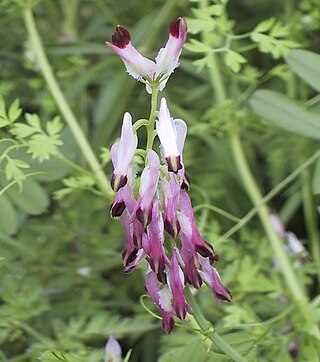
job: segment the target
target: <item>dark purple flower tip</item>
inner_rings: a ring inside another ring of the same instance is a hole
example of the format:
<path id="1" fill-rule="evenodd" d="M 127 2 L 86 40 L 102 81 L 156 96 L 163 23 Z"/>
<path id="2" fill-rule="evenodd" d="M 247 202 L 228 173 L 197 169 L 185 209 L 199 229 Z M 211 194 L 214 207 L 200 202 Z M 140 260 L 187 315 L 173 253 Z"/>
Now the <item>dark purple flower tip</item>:
<path id="1" fill-rule="evenodd" d="M 180 304 L 176 306 L 174 306 L 174 310 L 177 316 L 180 320 L 185 320 L 186 314 L 188 310 L 187 304 L 182 305 Z"/>
<path id="2" fill-rule="evenodd" d="M 209 257 L 209 258 L 212 262 L 220 260 L 219 259 L 219 258 L 214 252 L 212 245 L 205 241 L 202 241 L 204 242 L 200 244 L 196 244 L 195 248 L 198 253 L 202 256 L 205 257 Z"/>
<path id="3" fill-rule="evenodd" d="M 150 258 L 149 260 L 149 264 L 151 268 L 157 275 L 158 280 L 164 284 L 166 284 L 165 263 L 165 261 L 163 257 L 159 257 L 161 258 Z"/>
<path id="4" fill-rule="evenodd" d="M 166 313 L 167 314 L 163 315 L 162 322 L 162 329 L 168 334 L 170 334 L 173 329 L 175 324 L 174 320 L 172 316 Z"/>
<path id="5" fill-rule="evenodd" d="M 168 171 L 173 172 L 176 174 L 178 173 L 178 170 L 182 169 L 181 159 L 180 154 L 179 156 L 173 157 L 165 157 L 168 168 Z"/>
<path id="6" fill-rule="evenodd" d="M 137 220 L 139 220 L 143 227 L 145 228 L 151 223 L 152 217 L 152 212 L 151 208 L 147 213 L 143 212 L 141 208 L 139 207 L 136 212 L 136 216 Z"/>
<path id="7" fill-rule="evenodd" d="M 215 289 L 215 292 L 217 299 L 222 300 L 224 300 L 228 302 L 231 302 L 232 298 L 232 295 L 229 289 L 223 286 L 224 291 L 223 289 L 221 292 L 221 293 Z"/>
<path id="8" fill-rule="evenodd" d="M 138 250 L 139 249 L 135 248 L 128 254 L 128 248 L 127 248 L 122 252 L 123 264 L 125 267 L 129 264 L 131 263 L 136 259 Z"/>
<path id="9" fill-rule="evenodd" d="M 196 272 L 189 275 L 186 275 L 185 273 L 186 282 L 194 287 L 195 288 L 199 290 L 202 284 L 202 280 L 198 272 L 196 270 Z"/>
<path id="10" fill-rule="evenodd" d="M 170 23 L 170 35 L 176 38 L 178 38 L 182 35 L 181 32 L 185 33 L 187 30 L 187 26 L 185 20 L 181 17 L 175 20 Z"/>
<path id="11" fill-rule="evenodd" d="M 180 225 L 178 221 L 177 220 L 175 224 L 173 224 L 166 219 L 164 222 L 164 227 L 168 234 L 172 236 L 175 240 L 176 239 L 180 231 Z"/>
<path id="12" fill-rule="evenodd" d="M 190 178 L 185 171 L 183 181 L 181 185 L 181 188 L 185 190 L 185 191 L 189 191 L 190 189 L 190 187 L 191 183 Z"/>
<path id="13" fill-rule="evenodd" d="M 120 217 L 125 209 L 126 207 L 125 203 L 122 201 L 120 202 L 113 202 L 110 208 L 110 211 L 111 217 L 115 218 L 116 217 Z"/>
<path id="14" fill-rule="evenodd" d="M 157 272 L 157 277 L 158 281 L 162 283 L 163 284 L 167 284 L 167 277 L 165 272 L 163 268 L 162 270 L 159 270 L 158 274 Z"/>
<path id="15" fill-rule="evenodd" d="M 123 49 L 129 44 L 130 40 L 131 40 L 129 31 L 125 28 L 121 26 L 117 25 L 119 26 L 116 26 L 116 30 L 112 37 L 112 40 L 113 44 L 119 48 Z"/>
<path id="16" fill-rule="evenodd" d="M 111 185 L 112 189 L 116 192 L 121 188 L 125 186 L 127 183 L 127 176 L 125 175 L 120 175 L 120 176 L 113 173 L 112 176 L 111 181 Z"/>

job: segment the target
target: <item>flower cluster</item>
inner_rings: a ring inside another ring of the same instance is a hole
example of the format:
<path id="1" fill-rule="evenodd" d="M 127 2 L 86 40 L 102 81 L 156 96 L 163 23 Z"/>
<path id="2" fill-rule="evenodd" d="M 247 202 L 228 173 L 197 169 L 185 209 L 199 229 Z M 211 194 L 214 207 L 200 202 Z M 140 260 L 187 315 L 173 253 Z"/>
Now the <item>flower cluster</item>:
<path id="1" fill-rule="evenodd" d="M 192 313 L 184 294 L 184 289 L 187 284 L 199 289 L 203 282 L 210 288 L 218 300 L 231 300 L 231 295 L 228 289 L 223 286 L 217 271 L 212 265 L 218 258 L 213 249 L 212 245 L 201 238 L 195 222 L 190 198 L 188 194 L 189 186 L 189 179 L 186 173 L 183 158 L 183 148 L 187 133 L 187 125 L 182 119 L 172 119 L 165 98 L 161 98 L 160 108 L 155 117 L 151 114 L 149 122 L 155 126 L 161 149 L 161 162 L 157 153 L 149 147 L 145 153 L 145 166 L 140 175 L 136 174 L 134 161 L 137 145 L 137 136 L 134 131 L 130 113 L 124 115 L 120 139 L 111 147 L 111 157 L 114 168 L 111 184 L 116 196 L 111 208 L 111 217 L 119 217 L 125 231 L 128 243 L 122 255 L 125 273 L 131 273 L 143 260 L 147 259 L 146 289 L 162 315 L 162 327 L 169 334 L 174 326 L 174 316 L 184 321 L 187 312 Z M 127 30 L 118 26 L 113 38 L 114 45 L 108 44 L 123 59 L 130 74 L 143 81 L 152 89 L 156 85 L 162 89 L 173 69 L 178 66 L 178 60 L 186 35 L 186 22 L 180 18 L 171 24 L 169 39 L 165 48 L 161 49 L 154 63 L 145 58 L 131 45 L 130 36 Z"/>

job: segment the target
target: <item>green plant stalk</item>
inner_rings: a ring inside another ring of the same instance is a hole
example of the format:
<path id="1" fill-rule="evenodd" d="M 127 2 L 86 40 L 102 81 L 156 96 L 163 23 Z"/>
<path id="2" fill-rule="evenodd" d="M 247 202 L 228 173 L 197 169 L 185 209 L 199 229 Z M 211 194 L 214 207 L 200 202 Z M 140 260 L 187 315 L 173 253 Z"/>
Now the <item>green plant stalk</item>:
<path id="1" fill-rule="evenodd" d="M 152 149 L 153 145 L 154 137 L 154 130 L 156 117 L 157 105 L 157 101 L 159 90 L 159 86 L 157 83 L 156 85 L 152 85 L 151 106 L 149 120 L 147 126 L 146 124 L 147 134 L 147 143 L 146 150 L 147 152 Z"/>
<path id="2" fill-rule="evenodd" d="M 308 235 L 311 241 L 311 251 L 312 257 L 316 265 L 317 271 L 318 282 L 320 286 L 320 248 L 319 231 L 317 227 L 315 208 L 312 192 L 311 184 L 310 179 L 310 174 L 309 170 L 305 170 L 301 175 L 302 181 L 303 204 L 304 210 L 305 222 L 307 229 Z"/>
<path id="3" fill-rule="evenodd" d="M 267 194 L 261 199 L 260 203 L 253 208 L 234 226 L 217 240 L 216 241 L 216 245 L 230 237 L 242 227 L 250 221 L 256 214 L 262 205 L 263 205 L 270 201 L 274 197 L 282 190 L 291 182 L 296 178 L 308 167 L 320 157 L 320 151 L 316 151 L 311 157 L 306 160 L 297 168 L 289 175 L 284 179 Z"/>
<path id="4" fill-rule="evenodd" d="M 281 266 L 281 270 L 288 288 L 297 304 L 304 318 L 310 321 L 310 317 L 307 305 L 307 298 L 292 268 L 288 257 L 283 248 L 281 240 L 273 229 L 270 219 L 268 208 L 262 202 L 263 198 L 249 167 L 236 127 L 230 128 L 229 129 L 229 137 L 231 145 L 233 157 L 240 175 L 249 197 L 251 200 L 254 206 L 261 205 L 258 210 L 258 215 L 268 238 L 279 261 Z M 215 90 L 217 101 L 222 103 L 226 98 L 226 92 L 216 55 L 212 53 L 209 57 L 210 64 L 209 71 L 213 89 Z M 200 5 L 203 8 L 207 6 L 207 0 L 203 0 Z M 203 39 L 206 45 L 210 46 L 210 42 L 207 43 L 206 34 L 203 34 Z M 317 335 L 320 336 L 319 330 L 317 330 Z"/>
<path id="5" fill-rule="evenodd" d="M 193 295 L 189 287 L 185 287 L 185 294 L 188 302 L 192 308 L 192 314 L 195 320 L 202 332 L 202 334 L 208 338 L 217 346 L 228 356 L 235 362 L 246 362 L 247 360 L 237 351 L 229 344 L 216 332 L 214 330 L 212 326 L 206 319 L 202 313 L 200 308 Z"/>
<path id="6" fill-rule="evenodd" d="M 291 267 L 289 259 L 284 250 L 282 242 L 274 230 L 271 224 L 268 209 L 266 205 L 262 205 L 258 210 L 258 214 L 261 222 L 265 230 L 266 234 L 281 265 L 281 269 L 287 285 L 295 300 L 300 303 L 304 303 L 306 300 L 304 293 Z M 259 189 L 249 168 L 244 152 L 240 139 L 235 128 L 232 128 L 229 133 L 233 156 L 247 192 L 252 202 L 255 206 L 261 203 L 262 197 Z"/>
<path id="7" fill-rule="evenodd" d="M 108 179 L 101 168 L 98 160 L 85 136 L 68 104 L 56 79 L 44 50 L 35 22 L 30 4 L 29 2 L 26 2 L 23 14 L 24 21 L 32 44 L 32 48 L 35 53 L 37 60 L 48 86 L 55 101 L 71 131 L 83 155 L 97 180 L 100 189 L 110 199 L 114 196 Z"/>

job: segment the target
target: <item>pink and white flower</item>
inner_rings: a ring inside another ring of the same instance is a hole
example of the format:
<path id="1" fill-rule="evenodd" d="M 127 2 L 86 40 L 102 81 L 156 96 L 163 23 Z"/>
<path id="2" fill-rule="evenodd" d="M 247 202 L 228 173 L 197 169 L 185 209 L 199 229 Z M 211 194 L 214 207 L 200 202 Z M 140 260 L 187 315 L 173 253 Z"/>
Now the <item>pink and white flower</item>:
<path id="1" fill-rule="evenodd" d="M 185 20 L 181 17 L 170 24 L 169 37 L 167 42 L 164 48 L 161 48 L 154 62 L 143 56 L 131 43 L 131 39 L 129 31 L 125 28 L 118 25 L 115 32 L 112 37 L 112 43 L 106 41 L 106 45 L 116 54 L 122 59 L 129 74 L 134 78 L 146 84 L 147 93 L 152 93 L 152 84 L 157 83 L 161 92 L 163 90 L 170 75 L 179 65 L 179 58 L 184 44 L 186 40 L 187 32 L 187 26 Z"/>
<path id="2" fill-rule="evenodd" d="M 124 115 L 122 127 L 120 140 L 114 144 L 111 148 L 111 158 L 114 168 L 114 170 L 111 181 L 111 185 L 114 191 L 118 191 L 119 189 L 127 184 L 128 178 L 127 176 L 129 167 L 133 159 L 137 145 L 137 136 L 134 134 L 132 126 L 132 117 L 127 111 Z"/>
<path id="3" fill-rule="evenodd" d="M 187 127 L 184 121 L 179 119 L 173 120 L 168 109 L 166 99 L 162 97 L 160 105 L 160 109 L 158 119 L 156 122 L 156 128 L 158 136 L 160 140 L 162 149 L 169 171 L 176 173 L 183 167 L 182 160 L 182 151 L 186 135 L 186 131 Z"/>

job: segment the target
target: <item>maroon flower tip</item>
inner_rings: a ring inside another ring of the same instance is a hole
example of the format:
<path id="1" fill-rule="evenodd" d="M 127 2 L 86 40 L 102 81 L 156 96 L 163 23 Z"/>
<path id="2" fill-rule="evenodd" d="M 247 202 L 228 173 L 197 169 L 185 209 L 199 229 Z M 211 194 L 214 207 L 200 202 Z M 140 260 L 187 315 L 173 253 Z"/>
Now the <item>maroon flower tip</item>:
<path id="1" fill-rule="evenodd" d="M 212 245 L 207 242 L 204 241 L 204 244 L 196 245 L 196 250 L 200 255 L 204 257 L 208 257 L 211 259 L 215 259 L 215 256 Z"/>
<path id="2" fill-rule="evenodd" d="M 111 182 L 111 186 L 114 191 L 117 192 L 120 188 L 124 187 L 127 183 L 127 176 L 125 175 L 120 175 L 120 178 L 118 175 L 114 174 L 112 174 Z"/>
<path id="3" fill-rule="evenodd" d="M 186 279 L 186 282 L 191 285 L 195 288 L 198 289 L 200 288 L 202 284 L 202 280 L 197 271 L 194 275 L 190 275 L 190 277 L 187 275 L 185 275 Z"/>
<path id="4" fill-rule="evenodd" d="M 129 44 L 130 40 L 131 40 L 129 31 L 125 28 L 121 26 L 117 25 L 116 30 L 112 37 L 112 40 L 113 44 L 119 48 L 123 49 L 124 48 Z"/>
<path id="5" fill-rule="evenodd" d="M 125 203 L 122 201 L 123 202 L 119 202 L 115 203 L 115 202 L 111 205 L 110 212 L 110 213 L 113 218 L 121 216 L 126 207 Z"/>
<path id="6" fill-rule="evenodd" d="M 138 250 L 139 249 L 135 248 L 128 254 L 128 248 L 127 248 L 122 252 L 123 264 L 126 267 L 132 262 L 136 259 Z"/>
<path id="7" fill-rule="evenodd" d="M 179 234 L 181 227 L 180 229 L 180 225 L 178 221 L 177 220 L 175 225 L 174 225 L 166 219 L 164 222 L 164 227 L 168 234 L 172 236 L 175 240 L 176 239 L 178 234 Z"/>
<path id="8" fill-rule="evenodd" d="M 224 300 L 230 303 L 232 299 L 232 295 L 229 289 L 225 287 L 224 286 L 224 291 L 220 293 L 220 292 L 215 291 L 216 295 L 219 300 Z"/>
<path id="9" fill-rule="evenodd" d="M 147 215 L 145 212 L 144 213 L 140 207 L 139 207 L 136 212 L 136 216 L 137 220 L 139 220 L 143 227 L 145 228 L 151 223 L 152 215 L 152 209 L 148 210 Z"/>
<path id="10" fill-rule="evenodd" d="M 167 317 L 163 316 L 162 325 L 162 329 L 168 334 L 170 334 L 172 330 L 173 329 L 175 324 L 174 320 L 171 316 Z"/>
<path id="11" fill-rule="evenodd" d="M 178 173 L 178 170 L 182 169 L 181 159 L 180 155 L 174 158 L 168 157 L 165 158 L 167 163 L 168 169 L 168 171 L 173 172 L 176 174 Z"/>
<path id="12" fill-rule="evenodd" d="M 190 178 L 186 173 L 185 171 L 183 181 L 181 185 L 181 189 L 185 189 L 183 190 L 188 191 L 190 190 L 190 187 L 191 183 Z"/>
<path id="13" fill-rule="evenodd" d="M 181 17 L 177 19 L 170 23 L 170 35 L 176 38 L 179 38 L 180 34 L 180 31 L 186 31 L 186 24 L 183 18 Z"/>

